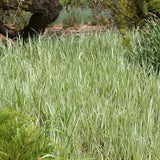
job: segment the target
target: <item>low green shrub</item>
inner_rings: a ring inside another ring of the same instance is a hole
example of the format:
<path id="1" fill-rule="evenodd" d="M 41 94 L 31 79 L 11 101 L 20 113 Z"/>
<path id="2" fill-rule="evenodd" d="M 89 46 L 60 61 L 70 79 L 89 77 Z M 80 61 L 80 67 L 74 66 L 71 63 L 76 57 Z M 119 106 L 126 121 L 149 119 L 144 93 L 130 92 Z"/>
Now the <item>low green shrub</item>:
<path id="1" fill-rule="evenodd" d="M 131 1 L 125 0 L 110 0 L 105 2 L 106 6 L 110 11 L 111 11 L 113 20 L 115 24 L 123 35 L 127 29 L 131 28 L 140 24 L 142 20 L 146 18 L 148 10 L 146 1 L 144 0 L 129 0 Z"/>
<path id="2" fill-rule="evenodd" d="M 132 43 L 131 45 L 127 44 L 127 46 L 129 49 L 129 54 L 128 56 L 131 61 L 135 63 L 139 62 L 138 63 L 142 66 L 146 66 L 148 70 L 149 69 L 153 68 L 154 70 L 159 71 L 160 67 L 160 29 L 160 21 L 158 20 L 149 20 L 139 32 L 138 30 L 138 34 L 136 38 Z"/>
<path id="3" fill-rule="evenodd" d="M 4 23 L 10 25 L 8 26 L 17 30 L 21 30 L 23 27 L 29 23 L 29 20 L 31 16 L 31 13 L 20 10 L 15 10 L 17 11 L 11 10 L 7 11 L 6 12 L 5 10 L 4 15 L 5 13 L 4 20 L 3 19 Z"/>
<path id="4" fill-rule="evenodd" d="M 92 13 L 92 10 L 88 8 L 83 8 L 85 9 L 79 8 L 69 8 L 68 11 L 65 9 L 62 11 L 59 17 L 54 23 L 63 23 L 64 27 L 64 28 L 76 26 L 74 25 L 77 25 L 89 23 L 93 23 L 95 20 Z"/>
<path id="5" fill-rule="evenodd" d="M 14 160 L 23 160 L 34 159 L 34 160 L 43 155 L 45 151 L 45 143 L 47 143 L 46 139 L 44 137 L 44 133 L 39 125 L 37 125 L 34 119 L 26 115 L 20 114 L 19 112 L 8 110 L 4 110 L 0 109 L 0 160 L 9 160 L 7 159 Z"/>
<path id="6" fill-rule="evenodd" d="M 159 17 L 160 15 L 160 0 L 149 0 L 148 3 L 148 7 L 149 11 L 150 11 L 158 15 Z"/>

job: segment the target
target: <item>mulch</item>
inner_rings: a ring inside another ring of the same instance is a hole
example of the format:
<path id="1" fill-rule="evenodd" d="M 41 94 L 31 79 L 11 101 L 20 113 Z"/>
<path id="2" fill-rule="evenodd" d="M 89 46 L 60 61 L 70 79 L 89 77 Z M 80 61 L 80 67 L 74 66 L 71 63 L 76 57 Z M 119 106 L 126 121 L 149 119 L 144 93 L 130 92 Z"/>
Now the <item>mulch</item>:
<path id="1" fill-rule="evenodd" d="M 79 25 L 74 27 L 64 28 L 63 29 L 63 24 L 58 24 L 60 25 L 56 25 L 52 27 L 47 28 L 45 32 L 46 35 L 47 33 L 50 37 L 54 37 L 58 35 L 63 36 L 67 36 L 74 35 L 79 36 L 81 32 L 86 33 L 84 34 L 89 35 L 93 33 L 101 33 L 105 31 L 110 27 L 106 26 L 101 26 L 85 25 Z"/>
<path id="2" fill-rule="evenodd" d="M 106 31 L 109 27 L 110 26 L 101 26 L 85 25 L 78 25 L 74 27 L 65 28 L 64 29 L 63 24 L 57 24 L 59 25 L 54 25 L 51 27 L 46 28 L 44 35 L 49 35 L 49 37 L 54 38 L 58 36 L 58 37 L 65 36 L 67 37 L 71 35 L 78 36 L 79 36 L 81 32 L 86 33 L 84 34 L 88 35 L 96 33 L 101 33 Z M 5 45 L 7 44 L 7 40 L 5 36 L 1 34 L 0 33 L 0 38 Z M 16 40 L 11 40 L 12 45 L 13 44 L 16 44 Z"/>

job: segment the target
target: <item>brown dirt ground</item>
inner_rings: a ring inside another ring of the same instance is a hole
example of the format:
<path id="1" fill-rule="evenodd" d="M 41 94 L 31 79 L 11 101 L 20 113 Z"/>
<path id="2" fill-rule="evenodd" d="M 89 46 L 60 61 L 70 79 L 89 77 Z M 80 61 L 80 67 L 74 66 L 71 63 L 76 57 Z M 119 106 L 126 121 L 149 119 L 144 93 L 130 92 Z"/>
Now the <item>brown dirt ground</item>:
<path id="1" fill-rule="evenodd" d="M 56 36 L 67 36 L 72 35 L 79 36 L 81 32 L 83 32 L 87 35 L 94 34 L 92 33 L 98 32 L 96 33 L 101 33 L 105 31 L 110 27 L 106 26 L 100 26 L 84 25 L 78 25 L 74 27 L 67 28 L 63 28 L 63 24 L 57 24 L 59 25 L 55 25 L 51 27 L 46 28 L 44 35 L 48 35 L 52 38 L 54 38 Z M 6 37 L 1 34 L 0 33 L 0 38 L 5 45 L 7 42 Z M 16 40 L 12 40 L 12 43 L 15 44 L 16 44 Z"/>
<path id="2" fill-rule="evenodd" d="M 84 25 L 79 25 L 75 27 L 65 28 L 63 28 L 63 24 L 58 24 L 60 25 L 56 25 L 52 27 L 47 28 L 45 32 L 45 34 L 49 34 L 52 38 L 53 37 L 57 35 L 63 35 L 67 36 L 72 35 L 77 35 L 77 36 L 82 32 L 86 33 L 88 35 L 92 33 L 96 33 L 94 32 L 100 33 L 106 31 L 108 28 L 108 26 L 100 26 Z"/>

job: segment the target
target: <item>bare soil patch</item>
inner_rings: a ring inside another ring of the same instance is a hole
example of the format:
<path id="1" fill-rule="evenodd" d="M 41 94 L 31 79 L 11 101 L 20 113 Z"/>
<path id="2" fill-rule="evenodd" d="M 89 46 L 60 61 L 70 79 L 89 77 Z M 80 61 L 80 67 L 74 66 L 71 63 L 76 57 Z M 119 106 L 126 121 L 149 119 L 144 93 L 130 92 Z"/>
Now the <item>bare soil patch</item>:
<path id="1" fill-rule="evenodd" d="M 100 33 L 105 31 L 110 27 L 106 26 L 101 26 L 85 25 L 80 25 L 73 27 L 67 28 L 63 28 L 63 24 L 58 24 L 60 25 L 56 25 L 52 27 L 46 28 L 45 34 L 49 34 L 52 37 L 54 37 L 58 35 L 63 35 L 68 36 L 72 35 L 79 36 L 80 33 L 83 32 L 88 35 L 92 34 L 96 32 L 96 33 Z"/>
<path id="2" fill-rule="evenodd" d="M 81 32 L 86 33 L 84 34 L 88 35 L 96 33 L 101 33 L 105 31 L 110 27 L 108 26 L 100 26 L 96 25 L 98 26 L 88 25 L 78 25 L 74 27 L 67 28 L 63 28 L 63 24 L 57 24 L 59 25 L 55 25 L 51 27 L 46 28 L 44 35 L 49 35 L 49 37 L 54 38 L 58 36 L 60 37 L 63 36 L 67 36 L 67 37 L 71 35 L 79 36 Z M 7 40 L 5 36 L 1 34 L 0 33 L 0 38 L 5 45 L 7 44 Z M 16 40 L 12 40 L 12 44 L 16 44 Z M 13 29 L 15 28 L 11 25 L 6 25 L 12 28 Z"/>

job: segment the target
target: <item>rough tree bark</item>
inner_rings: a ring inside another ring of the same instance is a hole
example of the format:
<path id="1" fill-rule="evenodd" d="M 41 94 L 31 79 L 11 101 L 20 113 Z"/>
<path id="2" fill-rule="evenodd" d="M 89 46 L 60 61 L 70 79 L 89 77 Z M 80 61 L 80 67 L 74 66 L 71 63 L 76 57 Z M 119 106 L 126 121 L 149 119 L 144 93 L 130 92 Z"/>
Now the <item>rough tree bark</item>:
<path id="1" fill-rule="evenodd" d="M 3 11 L 12 9 L 17 10 L 19 7 L 22 11 L 23 10 L 33 13 L 31 17 L 28 25 L 24 27 L 25 28 L 20 31 L 15 31 L 7 27 L 3 22 L 3 15 L 2 17 L 0 13 L 0 33 L 1 33 L 6 36 L 7 35 L 8 37 L 13 39 L 14 38 L 18 36 L 22 37 L 24 40 L 28 38 L 29 36 L 32 37 L 36 34 L 41 33 L 39 32 L 44 32 L 46 26 L 51 23 L 55 21 L 59 15 L 60 11 L 62 10 L 62 6 L 59 2 L 58 0 L 1 0 L 0 5 L 0 10 L 4 10 Z"/>

